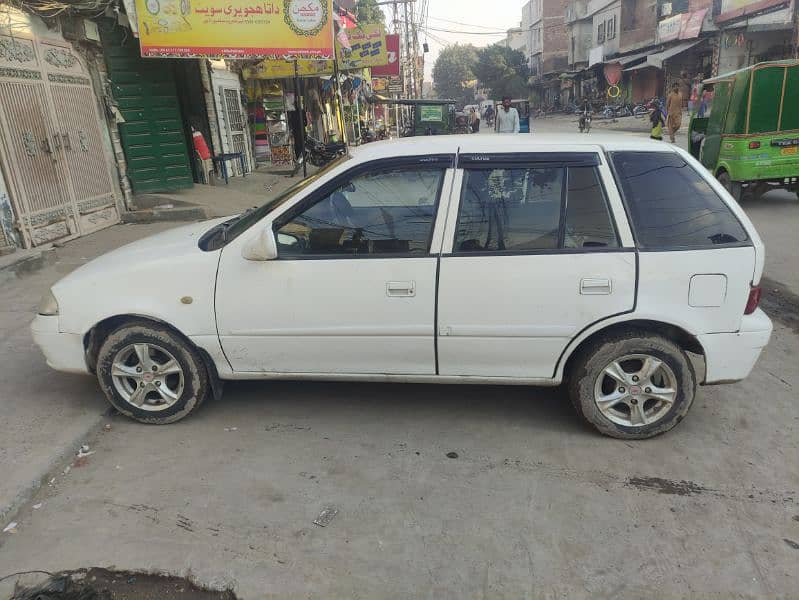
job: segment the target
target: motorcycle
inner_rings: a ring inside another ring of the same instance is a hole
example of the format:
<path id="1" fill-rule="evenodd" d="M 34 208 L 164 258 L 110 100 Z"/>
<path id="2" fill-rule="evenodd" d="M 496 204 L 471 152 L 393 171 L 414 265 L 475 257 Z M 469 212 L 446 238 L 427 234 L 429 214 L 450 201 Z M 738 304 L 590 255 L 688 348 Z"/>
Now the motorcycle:
<path id="1" fill-rule="evenodd" d="M 580 133 L 586 132 L 586 133 L 590 132 L 592 119 L 591 111 L 585 111 L 580 114 L 579 121 L 578 125 Z"/>
<path id="2" fill-rule="evenodd" d="M 649 100 L 645 102 L 638 103 L 633 109 L 633 115 L 638 118 L 642 118 L 646 116 L 657 107 L 658 99 L 657 97 L 654 97 Z"/>
<path id="3" fill-rule="evenodd" d="M 306 142 L 305 153 L 308 160 L 312 165 L 320 167 L 337 158 L 346 154 L 346 145 L 343 143 L 332 143 L 326 144 L 317 139 L 312 136 L 306 136 Z"/>

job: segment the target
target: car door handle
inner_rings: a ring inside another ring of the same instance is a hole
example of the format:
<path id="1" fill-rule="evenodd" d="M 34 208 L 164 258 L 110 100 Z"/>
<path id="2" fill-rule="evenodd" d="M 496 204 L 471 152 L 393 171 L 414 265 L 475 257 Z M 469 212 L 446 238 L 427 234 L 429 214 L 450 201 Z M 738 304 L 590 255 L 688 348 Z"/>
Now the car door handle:
<path id="1" fill-rule="evenodd" d="M 612 293 L 612 283 L 610 279 L 604 278 L 582 278 L 580 284 L 580 294 L 585 295 L 608 295 Z"/>
<path id="2" fill-rule="evenodd" d="M 415 281 L 391 281 L 386 283 L 386 290 L 387 296 L 394 297 L 411 297 L 415 296 Z"/>

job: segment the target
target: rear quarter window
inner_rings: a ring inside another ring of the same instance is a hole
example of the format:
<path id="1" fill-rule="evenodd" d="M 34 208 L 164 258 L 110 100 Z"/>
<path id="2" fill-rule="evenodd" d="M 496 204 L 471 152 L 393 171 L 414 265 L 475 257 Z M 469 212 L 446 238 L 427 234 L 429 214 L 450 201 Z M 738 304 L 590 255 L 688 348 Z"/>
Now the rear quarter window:
<path id="1" fill-rule="evenodd" d="M 742 245 L 749 241 L 746 231 L 730 209 L 699 173 L 678 154 L 671 152 L 612 152 L 611 157 L 630 217 L 638 246 L 647 249 L 691 249 Z"/>

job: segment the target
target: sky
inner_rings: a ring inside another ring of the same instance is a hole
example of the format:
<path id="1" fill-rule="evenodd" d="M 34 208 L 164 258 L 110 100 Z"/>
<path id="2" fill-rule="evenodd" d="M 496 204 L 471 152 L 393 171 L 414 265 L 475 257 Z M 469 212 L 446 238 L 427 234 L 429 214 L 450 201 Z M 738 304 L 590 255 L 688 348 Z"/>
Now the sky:
<path id="1" fill-rule="evenodd" d="M 424 31 L 420 32 L 420 43 L 427 41 L 431 51 L 425 56 L 425 81 L 432 80 L 432 68 L 441 49 L 447 45 L 458 43 L 471 43 L 477 47 L 489 45 L 497 42 L 504 38 L 507 29 L 518 26 L 521 19 L 521 9 L 526 0 L 429 0 L 428 17 L 426 23 L 428 30 L 426 36 Z M 391 5 L 380 7 L 385 11 L 388 30 L 392 31 L 393 12 Z M 416 0 L 415 9 L 418 13 L 422 6 L 422 0 Z M 401 19 L 403 15 L 402 4 L 397 6 Z"/>

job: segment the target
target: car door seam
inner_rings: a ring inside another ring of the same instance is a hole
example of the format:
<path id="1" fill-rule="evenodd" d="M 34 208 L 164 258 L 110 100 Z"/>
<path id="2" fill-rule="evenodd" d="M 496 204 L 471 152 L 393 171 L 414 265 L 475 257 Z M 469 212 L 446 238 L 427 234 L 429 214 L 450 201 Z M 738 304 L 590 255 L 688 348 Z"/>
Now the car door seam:
<path id="1" fill-rule="evenodd" d="M 217 338 L 221 353 L 227 362 L 232 372 L 235 371 L 231 362 L 226 353 L 224 345 L 222 342 L 219 330 L 219 322 L 217 308 L 217 294 L 219 282 L 221 266 L 222 254 L 224 252 L 224 248 L 222 248 L 219 253 L 215 275 L 214 284 L 213 303 L 214 321 Z"/>

